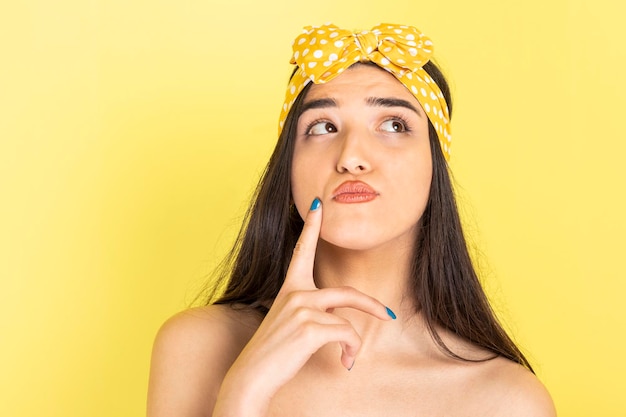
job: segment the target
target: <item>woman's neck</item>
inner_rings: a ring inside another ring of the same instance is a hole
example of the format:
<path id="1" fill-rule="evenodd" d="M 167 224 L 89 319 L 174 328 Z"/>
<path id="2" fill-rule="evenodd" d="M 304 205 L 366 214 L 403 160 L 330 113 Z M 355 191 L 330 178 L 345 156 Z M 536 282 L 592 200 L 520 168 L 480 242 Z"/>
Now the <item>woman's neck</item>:
<path id="1" fill-rule="evenodd" d="M 397 306 L 408 301 L 406 296 L 410 288 L 410 278 L 411 260 L 413 252 L 411 247 L 398 247 L 398 245 L 385 245 L 367 250 L 353 250 L 337 247 L 320 239 L 317 247 L 314 275 L 318 288 L 351 286 L 373 297 L 378 298 L 381 302 Z"/>
<path id="2" fill-rule="evenodd" d="M 426 334 L 416 309 L 412 294 L 411 273 L 412 247 L 398 247 L 398 245 L 386 245 L 365 251 L 350 250 L 337 247 L 324 241 L 320 240 L 317 247 L 314 275 L 318 288 L 350 286 L 378 300 L 393 310 L 398 319 L 392 322 L 384 322 L 358 310 L 347 308 L 336 308 L 334 313 L 348 319 L 363 340 L 361 356 L 367 351 L 378 352 L 382 350 L 395 350 L 387 344 L 394 340 L 397 348 L 400 341 L 406 338 L 415 347 L 416 332 Z"/>

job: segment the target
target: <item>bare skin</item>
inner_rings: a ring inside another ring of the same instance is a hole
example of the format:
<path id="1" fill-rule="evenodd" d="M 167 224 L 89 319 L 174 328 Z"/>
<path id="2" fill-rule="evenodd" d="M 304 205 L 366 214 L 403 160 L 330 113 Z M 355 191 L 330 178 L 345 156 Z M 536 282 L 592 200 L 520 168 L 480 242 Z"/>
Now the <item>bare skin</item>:
<path id="1" fill-rule="evenodd" d="M 148 417 L 253 416 L 328 416 L 329 410 L 340 411 L 342 416 L 525 416 L 547 417 L 556 415 L 550 396 L 537 378 L 524 368 L 503 358 L 476 363 L 464 362 L 449 358 L 439 350 L 417 316 L 408 320 L 386 321 L 380 324 L 394 326 L 387 336 L 377 336 L 376 341 L 365 338 L 353 367 L 349 372 L 341 359 L 342 349 L 337 343 L 325 344 L 309 357 L 295 375 L 287 374 L 290 378 L 273 393 L 266 391 L 260 394 L 268 381 L 286 379 L 283 372 L 291 357 L 270 358 L 268 369 L 250 371 L 244 349 L 251 349 L 252 338 L 260 329 L 261 317 L 255 313 L 222 306 L 208 306 L 183 312 L 166 322 L 156 340 L 153 355 L 148 404 Z M 484 357 L 484 352 L 442 331 L 445 341 L 456 351 L 475 358 Z M 253 389 L 243 389 L 246 383 Z"/>
<path id="2" fill-rule="evenodd" d="M 253 416 L 326 416 L 331 413 L 346 416 L 412 416 L 551 417 L 556 415 L 549 395 L 537 378 L 524 368 L 502 357 L 480 362 L 459 361 L 444 354 L 434 342 L 408 295 L 411 247 L 428 195 L 430 168 L 427 121 L 415 98 L 392 76 L 377 69 L 363 66 L 350 70 L 325 85 L 313 86 L 306 100 L 329 99 L 333 105 L 305 112 L 299 122 L 292 177 L 294 202 L 306 222 L 282 287 L 265 319 L 250 311 L 224 306 L 209 306 L 185 311 L 166 322 L 155 340 L 148 398 L 148 417 Z M 334 191 L 343 181 L 364 181 L 376 189 L 377 196 L 366 203 L 344 204 L 336 199 Z M 487 359 L 490 354 L 440 328 L 440 336 L 453 351 L 469 359 Z M 414 105 L 416 110 L 372 106 L 372 97 L 401 99 Z M 421 185 L 421 190 L 407 195 L 404 182 Z M 317 196 L 322 205 L 309 211 L 310 201 Z M 384 306 L 391 306 L 399 318 L 392 320 Z"/>

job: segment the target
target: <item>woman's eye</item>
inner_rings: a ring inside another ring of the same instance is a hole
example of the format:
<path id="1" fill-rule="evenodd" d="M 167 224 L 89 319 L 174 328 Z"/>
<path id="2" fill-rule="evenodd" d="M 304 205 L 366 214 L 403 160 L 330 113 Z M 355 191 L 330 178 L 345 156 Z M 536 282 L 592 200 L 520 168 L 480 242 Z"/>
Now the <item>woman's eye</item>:
<path id="1" fill-rule="evenodd" d="M 329 122 L 317 122 L 310 126 L 307 130 L 307 135 L 323 135 L 337 132 L 335 125 Z"/>
<path id="2" fill-rule="evenodd" d="M 394 133 L 405 132 L 408 130 L 406 126 L 403 122 L 398 120 L 392 119 L 393 120 L 388 120 L 382 123 L 381 128 L 382 131 Z"/>

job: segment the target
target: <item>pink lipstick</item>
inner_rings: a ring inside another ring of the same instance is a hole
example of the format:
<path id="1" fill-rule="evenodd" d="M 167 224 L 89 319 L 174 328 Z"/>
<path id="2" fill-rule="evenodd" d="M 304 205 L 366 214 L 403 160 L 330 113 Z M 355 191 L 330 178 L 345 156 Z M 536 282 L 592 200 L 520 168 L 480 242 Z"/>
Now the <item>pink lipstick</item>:
<path id="1" fill-rule="evenodd" d="M 334 190 L 332 196 L 332 200 L 342 203 L 346 203 L 347 204 L 368 202 L 374 200 L 379 194 L 369 185 L 361 181 L 346 181 Z"/>

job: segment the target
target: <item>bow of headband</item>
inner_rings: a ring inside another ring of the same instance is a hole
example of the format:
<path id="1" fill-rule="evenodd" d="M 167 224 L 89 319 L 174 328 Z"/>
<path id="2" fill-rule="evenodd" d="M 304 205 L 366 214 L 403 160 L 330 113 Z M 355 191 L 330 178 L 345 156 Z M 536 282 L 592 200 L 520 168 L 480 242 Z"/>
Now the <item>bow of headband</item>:
<path id="1" fill-rule="evenodd" d="M 331 23 L 317 27 L 306 27 L 303 33 L 294 40 L 292 57 L 290 62 L 298 67 L 289 83 L 279 121 L 279 133 L 281 132 L 287 116 L 299 94 L 310 81 L 317 84 L 329 82 L 356 62 L 370 61 L 394 75 L 417 99 L 436 131 L 446 160 L 449 160 L 451 139 L 449 110 L 444 97 L 436 83 L 422 67 L 430 60 L 433 49 L 432 41 L 414 27 L 390 24 L 381 24 L 368 31 L 354 32 L 341 29 Z"/>

